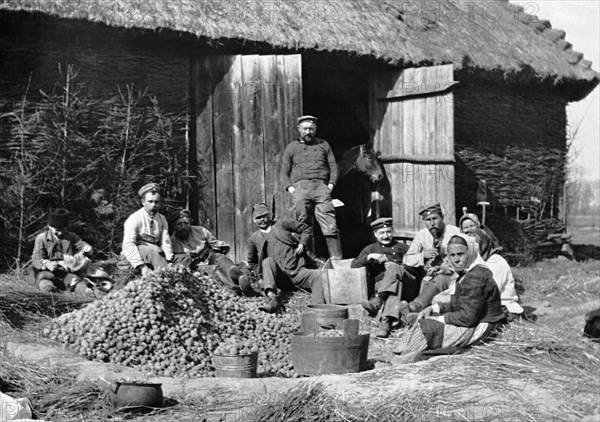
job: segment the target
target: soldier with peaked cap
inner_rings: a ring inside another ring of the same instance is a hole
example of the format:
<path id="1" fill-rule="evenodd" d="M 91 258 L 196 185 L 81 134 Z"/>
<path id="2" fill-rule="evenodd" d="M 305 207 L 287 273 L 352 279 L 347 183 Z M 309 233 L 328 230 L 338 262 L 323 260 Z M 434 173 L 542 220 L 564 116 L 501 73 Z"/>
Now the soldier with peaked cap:
<path id="1" fill-rule="evenodd" d="M 392 218 L 379 218 L 371 223 L 376 242 L 364 248 L 351 264 L 352 269 L 365 266 L 369 268 L 369 275 L 373 278 L 375 294 L 369 301 L 365 301 L 362 305 L 366 309 L 370 316 L 375 317 L 380 309 L 383 308 L 379 330 L 375 333 L 376 337 L 384 338 L 389 336 L 392 326 L 399 321 L 397 308 L 402 298 L 413 298 L 418 294 L 419 284 L 415 276 L 408 271 L 402 263 L 404 255 L 408 250 L 408 246 L 393 239 Z"/>
<path id="2" fill-rule="evenodd" d="M 168 224 L 166 218 L 158 212 L 160 207 L 160 193 L 158 184 L 150 183 L 143 186 L 138 192 L 142 204 L 142 208 L 130 215 L 124 224 L 124 232 L 122 253 L 134 269 L 142 271 L 142 275 L 155 268 L 167 266 L 174 256 L 168 231 Z"/>
<path id="3" fill-rule="evenodd" d="M 342 259 L 342 252 L 335 212 L 331 197 L 331 192 L 337 180 L 338 170 L 336 161 L 331 148 L 327 141 L 316 137 L 317 123 L 318 118 L 308 115 L 297 118 L 298 124 L 299 138 L 286 146 L 283 156 L 281 173 L 285 188 L 292 196 L 298 221 L 307 224 L 311 221 L 308 214 L 310 209 L 314 206 L 314 216 L 319 225 L 327 243 L 329 254 L 332 259 Z"/>
<path id="4" fill-rule="evenodd" d="M 369 294 L 375 290 L 373 284 L 377 285 L 379 281 L 383 278 L 386 267 L 391 263 L 402 264 L 403 257 L 408 249 L 407 245 L 393 239 L 392 218 L 383 217 L 377 219 L 370 224 L 375 238 L 376 242 L 366 246 L 352 262 L 350 267 L 354 268 L 367 267 L 369 275 Z"/>
<path id="5" fill-rule="evenodd" d="M 296 287 L 311 291 L 311 304 L 325 304 L 321 270 L 308 268 L 308 262 L 305 255 L 307 245 L 312 229 L 306 224 L 285 218 L 274 221 L 271 212 L 266 204 L 261 203 L 253 205 L 252 216 L 259 229 L 250 235 L 247 245 L 247 261 L 252 269 L 262 275 L 264 292 L 267 298 L 266 303 L 259 309 L 271 313 L 276 312 L 279 307 L 278 291 Z M 239 281 L 241 286 L 246 276 L 242 276 Z"/>
<path id="6" fill-rule="evenodd" d="M 69 290 L 74 292 L 93 296 L 93 292 L 83 280 L 83 275 L 79 273 L 89 261 L 85 255 L 91 254 L 94 250 L 90 245 L 82 240 L 74 233 L 68 231 L 69 221 L 69 211 L 60 207 L 50 211 L 47 228 L 36 237 L 32 257 L 32 261 L 39 289 L 44 292 L 55 292 L 59 290 Z M 68 256 L 76 265 L 69 265 Z"/>
<path id="7" fill-rule="evenodd" d="M 445 248 L 449 240 L 452 236 L 460 233 L 459 228 L 451 224 L 445 223 L 443 213 L 440 204 L 438 203 L 418 212 L 426 226 L 416 234 L 405 257 L 404 263 L 409 266 L 419 268 L 439 266 L 443 261 L 445 254 Z"/>
<path id="8" fill-rule="evenodd" d="M 421 311 L 431 300 L 435 294 L 446 289 L 449 285 L 453 272 L 449 263 L 445 263 L 446 247 L 451 237 L 460 233 L 460 229 L 454 225 L 445 223 L 441 207 L 439 203 L 424 209 L 419 213 L 426 227 L 419 231 L 415 236 L 404 259 L 404 264 L 420 281 L 420 291 L 417 297 L 406 298 L 399 303 L 398 308 L 399 313 L 397 317 L 406 322 L 408 314 Z"/>

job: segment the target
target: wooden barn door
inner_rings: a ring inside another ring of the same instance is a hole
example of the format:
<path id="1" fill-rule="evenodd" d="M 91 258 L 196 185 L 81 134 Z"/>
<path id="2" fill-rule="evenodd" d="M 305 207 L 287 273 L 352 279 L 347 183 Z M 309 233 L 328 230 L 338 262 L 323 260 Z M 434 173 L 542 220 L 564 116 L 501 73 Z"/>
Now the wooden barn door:
<path id="1" fill-rule="evenodd" d="M 192 110 L 195 121 L 191 145 L 196 154 L 190 156 L 190 164 L 197 166 L 202 176 L 198 190 L 198 197 L 194 206 L 200 222 L 218 238 L 232 245 L 230 256 L 237 261 L 245 259 L 245 242 L 254 228 L 251 216 L 252 204 L 265 201 L 271 206 L 274 200 L 277 215 L 282 215 L 289 206 L 289 195 L 285 195 L 279 176 L 282 156 L 285 147 L 297 134 L 295 118 L 302 113 L 301 55 L 237 55 L 233 56 L 205 56 L 192 58 L 191 71 Z"/>
<path id="2" fill-rule="evenodd" d="M 412 238 L 422 226 L 418 213 L 424 207 L 440 202 L 445 212 L 447 222 L 455 224 L 453 107 L 453 95 L 450 89 L 453 84 L 453 65 L 438 66 L 404 69 L 400 71 L 372 75 L 370 79 L 370 125 L 374 138 L 374 149 L 382 152 L 381 158 L 391 185 L 392 216 L 394 221 L 395 236 Z"/>

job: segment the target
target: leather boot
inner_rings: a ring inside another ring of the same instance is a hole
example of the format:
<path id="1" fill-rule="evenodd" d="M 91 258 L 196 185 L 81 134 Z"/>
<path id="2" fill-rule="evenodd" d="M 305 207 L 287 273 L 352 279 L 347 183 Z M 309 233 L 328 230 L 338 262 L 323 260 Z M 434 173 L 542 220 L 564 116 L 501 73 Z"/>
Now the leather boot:
<path id="1" fill-rule="evenodd" d="M 381 320 L 380 325 L 378 329 L 375 333 L 374 336 L 378 338 L 385 338 L 389 337 L 391 331 L 392 325 L 392 320 L 387 317 L 383 317 Z"/>
<path id="2" fill-rule="evenodd" d="M 274 295 L 271 295 L 266 298 L 264 305 L 260 306 L 259 310 L 269 313 L 274 313 L 279 309 L 280 305 L 280 303 L 278 297 Z"/>
<path id="3" fill-rule="evenodd" d="M 361 304 L 363 308 L 367 311 L 369 316 L 373 318 L 375 317 L 383 305 L 384 302 L 382 298 L 376 295 L 371 299 L 368 301 L 363 301 Z"/>
<path id="4" fill-rule="evenodd" d="M 241 290 L 242 293 L 246 296 L 252 297 L 255 296 L 261 296 L 260 292 L 255 289 L 252 285 L 252 280 L 250 276 L 246 275 L 242 275 L 239 279 L 239 286 Z"/>
<path id="5" fill-rule="evenodd" d="M 326 241 L 330 258 L 330 259 L 335 260 L 341 260 L 343 255 L 342 253 L 341 242 L 338 234 L 331 236 L 326 236 Z"/>
<path id="6" fill-rule="evenodd" d="M 228 274 L 229 272 L 229 276 L 233 283 L 238 284 L 239 284 L 239 280 L 243 273 L 239 266 L 238 265 L 234 265 L 229 268 Z"/>

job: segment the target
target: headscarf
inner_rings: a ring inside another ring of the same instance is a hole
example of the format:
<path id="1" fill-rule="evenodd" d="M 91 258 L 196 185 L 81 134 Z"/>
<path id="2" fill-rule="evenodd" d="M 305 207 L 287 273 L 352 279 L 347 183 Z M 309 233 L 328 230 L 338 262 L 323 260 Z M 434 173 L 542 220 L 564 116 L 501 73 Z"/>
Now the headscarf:
<path id="1" fill-rule="evenodd" d="M 463 216 L 460 218 L 459 223 L 459 227 L 462 231 L 462 223 L 466 220 L 470 220 L 474 222 L 478 228 L 482 226 L 480 221 L 477 215 L 473 213 L 470 213 L 466 212 L 466 208 L 467 207 L 463 208 Z"/>
<path id="2" fill-rule="evenodd" d="M 467 245 L 467 260 L 465 268 L 465 273 L 469 271 L 471 268 L 479 263 L 483 263 L 481 256 L 479 254 L 479 246 L 474 238 L 462 233 L 455 235 L 451 237 L 448 243 L 447 250 L 451 244 Z M 461 238 L 464 242 L 462 242 L 456 238 Z"/>
<path id="3" fill-rule="evenodd" d="M 485 230 L 477 228 L 470 231 L 474 235 L 479 247 L 479 252 L 483 260 L 486 261 L 493 255 L 499 252 L 502 249 L 496 245 L 494 241 Z"/>
<path id="4" fill-rule="evenodd" d="M 477 228 L 482 230 L 486 233 L 490 240 L 493 248 L 498 252 L 502 250 L 502 247 L 500 247 L 500 243 L 498 239 L 490 229 L 486 226 L 482 225 L 477 215 L 473 213 L 468 213 L 466 207 L 462 207 L 463 215 L 460 219 L 458 228 L 459 227 L 462 233 L 462 225 L 465 220 L 470 220 L 474 222 Z M 486 259 L 480 251 L 483 258 Z"/>

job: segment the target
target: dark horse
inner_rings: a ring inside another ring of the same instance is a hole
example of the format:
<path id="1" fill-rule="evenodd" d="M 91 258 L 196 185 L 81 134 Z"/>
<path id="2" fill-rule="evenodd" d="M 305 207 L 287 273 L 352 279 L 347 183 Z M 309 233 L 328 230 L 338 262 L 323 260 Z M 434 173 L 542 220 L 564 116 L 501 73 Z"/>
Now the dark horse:
<path id="1" fill-rule="evenodd" d="M 336 208 L 336 215 L 345 258 L 356 257 L 361 249 L 373 240 L 369 223 L 382 216 L 391 216 L 390 184 L 378 155 L 373 149 L 373 145 L 369 143 L 353 147 L 343 153 L 338 163 L 338 181 L 332 196 L 343 202 L 345 206 Z"/>

